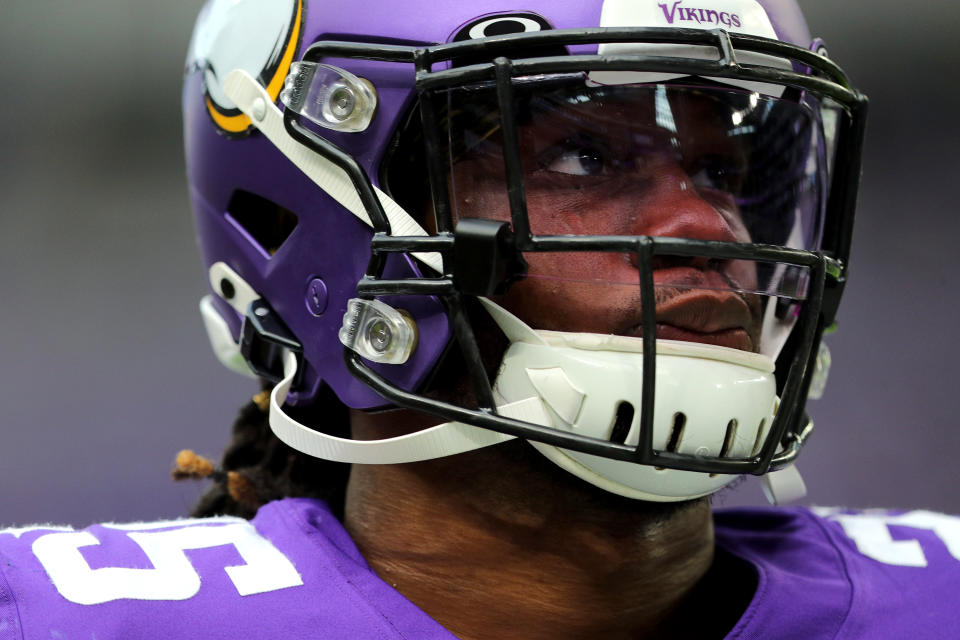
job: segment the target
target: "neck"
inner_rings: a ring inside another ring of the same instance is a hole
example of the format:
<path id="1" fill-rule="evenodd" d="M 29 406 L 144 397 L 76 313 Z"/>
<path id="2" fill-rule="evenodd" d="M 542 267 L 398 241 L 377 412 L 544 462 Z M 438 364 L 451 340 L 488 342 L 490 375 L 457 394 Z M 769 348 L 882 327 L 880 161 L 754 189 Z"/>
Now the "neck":
<path id="1" fill-rule="evenodd" d="M 556 468 L 525 444 L 515 441 L 466 455 L 407 465 L 354 465 L 348 489 L 344 523 L 364 556 L 381 577 L 459 638 L 658 637 L 674 634 L 678 614 L 701 589 L 714 558 L 712 521 L 706 500 L 677 506 L 643 503 L 612 496 L 583 483 Z M 414 418 L 400 411 L 377 415 L 354 414 L 354 435 L 380 438 L 388 434 L 375 427 L 390 424 L 391 430 Z"/>

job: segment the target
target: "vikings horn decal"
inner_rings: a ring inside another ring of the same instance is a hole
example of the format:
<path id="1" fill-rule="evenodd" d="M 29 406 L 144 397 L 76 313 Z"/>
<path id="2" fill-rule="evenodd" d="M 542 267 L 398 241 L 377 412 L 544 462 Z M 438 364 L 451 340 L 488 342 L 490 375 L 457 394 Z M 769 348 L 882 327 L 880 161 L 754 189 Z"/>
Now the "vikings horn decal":
<path id="1" fill-rule="evenodd" d="M 198 20 L 190 46 L 187 63 L 188 69 L 199 68 L 203 70 L 205 96 L 207 111 L 220 131 L 228 135 L 243 135 L 250 131 L 251 122 L 225 94 L 221 84 L 230 72 L 238 68 L 247 71 L 263 85 L 272 99 L 276 100 L 283 86 L 283 82 L 299 46 L 304 21 L 302 0 L 210 0 L 204 8 Z"/>
<path id="2" fill-rule="evenodd" d="M 489 15 L 474 20 L 459 29 L 452 41 L 461 41 L 517 33 L 526 33 L 552 29 L 551 25 L 541 16 L 531 13 L 510 13 Z"/>

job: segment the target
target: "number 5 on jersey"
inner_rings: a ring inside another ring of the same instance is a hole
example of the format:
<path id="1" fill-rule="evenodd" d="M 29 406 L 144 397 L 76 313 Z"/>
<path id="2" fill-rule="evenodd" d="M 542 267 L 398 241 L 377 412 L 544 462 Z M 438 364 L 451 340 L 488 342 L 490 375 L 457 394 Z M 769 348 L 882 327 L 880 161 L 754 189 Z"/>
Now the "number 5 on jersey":
<path id="1" fill-rule="evenodd" d="M 99 540 L 88 531 L 47 534 L 37 539 L 31 547 L 63 598 L 78 604 L 93 605 L 120 599 L 163 600 L 185 600 L 197 595 L 201 586 L 201 578 L 184 551 L 232 544 L 244 561 L 243 565 L 224 567 L 240 597 L 302 585 L 302 578 L 288 558 L 246 522 L 232 524 L 193 526 L 161 531 L 135 531 L 124 534 L 140 546 L 154 568 L 142 569 L 109 567 L 92 569 L 79 551 L 83 547 L 100 544 Z"/>

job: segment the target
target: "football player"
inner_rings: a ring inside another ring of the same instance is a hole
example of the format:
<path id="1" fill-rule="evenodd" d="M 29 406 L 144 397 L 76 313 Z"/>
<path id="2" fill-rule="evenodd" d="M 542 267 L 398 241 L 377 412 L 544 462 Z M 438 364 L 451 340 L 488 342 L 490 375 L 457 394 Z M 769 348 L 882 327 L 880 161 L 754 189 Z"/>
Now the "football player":
<path id="1" fill-rule="evenodd" d="M 209 0 L 198 18 L 188 56 L 183 98 L 187 174 L 210 292 L 199 307 L 215 353 L 227 367 L 260 380 L 264 389 L 242 412 L 220 465 L 182 452 L 174 476 L 211 476 L 216 482 L 188 520 L 68 529 L 37 527 L 0 532 L 0 630 L 13 637 L 599 638 L 940 638 L 955 615 L 945 603 L 960 584 L 960 520 L 936 514 L 794 509 L 710 510 L 709 497 L 745 473 L 761 476 L 770 501 L 783 502 L 804 494 L 794 462 L 812 430 L 805 402 L 822 391 L 830 356 L 821 338 L 834 324 L 847 273 L 867 103 L 809 31 L 794 0 L 584 0 L 580 2 L 331 2 L 327 0 Z"/>

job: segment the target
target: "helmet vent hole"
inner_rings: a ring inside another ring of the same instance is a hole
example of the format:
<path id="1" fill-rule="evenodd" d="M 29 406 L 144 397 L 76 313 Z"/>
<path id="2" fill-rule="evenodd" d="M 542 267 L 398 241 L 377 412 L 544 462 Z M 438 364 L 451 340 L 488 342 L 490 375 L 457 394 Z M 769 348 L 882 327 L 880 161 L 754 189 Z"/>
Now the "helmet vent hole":
<path id="1" fill-rule="evenodd" d="M 764 438 L 764 431 L 766 424 L 766 420 L 765 418 L 761 420 L 760 425 L 759 425 L 751 456 L 755 456 L 759 454 L 763 444 Z"/>
<path id="2" fill-rule="evenodd" d="M 686 414 L 679 412 L 674 415 L 669 438 L 665 450 L 671 453 L 675 453 L 678 451 L 686 422 Z M 654 467 L 658 471 L 664 471 L 666 467 Z"/>
<path id="3" fill-rule="evenodd" d="M 727 425 L 724 440 L 719 455 L 720 458 L 728 457 L 730 451 L 733 445 L 737 430 L 738 422 L 736 418 L 729 420 Z M 710 474 L 710 477 L 715 477 L 719 474 Z"/>
<path id="4" fill-rule="evenodd" d="M 726 430 L 725 436 L 719 455 L 722 458 L 728 456 L 733 444 L 737 432 L 738 422 L 736 418 L 729 420 Z"/>
<path id="5" fill-rule="evenodd" d="M 635 410 L 632 404 L 626 401 L 621 401 L 617 407 L 615 420 L 610 437 L 611 442 L 622 444 L 625 442 L 633 421 Z"/>
<path id="6" fill-rule="evenodd" d="M 667 452 L 675 453 L 678 451 L 686 422 L 686 414 L 679 412 L 674 415 L 673 424 L 668 442 L 666 448 Z"/>
<path id="7" fill-rule="evenodd" d="M 226 219 L 244 235 L 267 260 L 276 253 L 298 225 L 298 218 L 294 213 L 267 199 L 246 191 L 238 190 L 232 196 L 227 208 Z"/>

